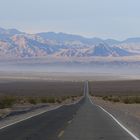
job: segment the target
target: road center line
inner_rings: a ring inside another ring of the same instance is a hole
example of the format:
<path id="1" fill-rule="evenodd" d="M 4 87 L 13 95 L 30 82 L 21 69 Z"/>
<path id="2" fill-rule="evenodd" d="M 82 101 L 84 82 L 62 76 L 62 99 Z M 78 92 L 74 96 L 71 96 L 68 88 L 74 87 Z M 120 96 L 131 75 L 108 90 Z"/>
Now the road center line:
<path id="1" fill-rule="evenodd" d="M 64 130 L 63 130 L 59 133 L 58 138 L 59 138 L 63 136 L 64 132 Z"/>
<path id="2" fill-rule="evenodd" d="M 4 126 L 0 127 L 0 131 L 1 130 L 5 128 L 13 125 L 21 122 L 29 119 L 37 116 L 50 111 L 55 110 L 63 106 L 64 106 L 64 105 L 60 105 L 58 106 L 57 106 L 51 109 L 46 110 L 36 114 L 30 116 L 23 119 L 21 119 L 19 120 Z M 72 103 L 68 104 L 65 105 L 66 106 L 70 106 L 78 103 L 84 98 L 85 92 L 84 93 L 83 97 L 82 97 L 78 100 Z"/>

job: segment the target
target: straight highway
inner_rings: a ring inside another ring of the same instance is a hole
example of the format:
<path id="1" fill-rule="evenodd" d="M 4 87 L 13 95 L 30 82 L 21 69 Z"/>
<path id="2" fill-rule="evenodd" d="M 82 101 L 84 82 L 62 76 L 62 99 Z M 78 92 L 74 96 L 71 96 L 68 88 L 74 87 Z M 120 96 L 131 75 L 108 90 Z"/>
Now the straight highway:
<path id="1" fill-rule="evenodd" d="M 78 103 L 69 105 L 65 105 L 59 108 L 42 114 L 23 121 L 0 130 L 0 140 L 139 140 L 138 138 L 134 136 L 130 133 L 121 126 L 106 112 L 98 106 L 93 103 L 89 95 L 88 90 L 88 82 L 85 82 L 84 89 L 84 96 Z"/>

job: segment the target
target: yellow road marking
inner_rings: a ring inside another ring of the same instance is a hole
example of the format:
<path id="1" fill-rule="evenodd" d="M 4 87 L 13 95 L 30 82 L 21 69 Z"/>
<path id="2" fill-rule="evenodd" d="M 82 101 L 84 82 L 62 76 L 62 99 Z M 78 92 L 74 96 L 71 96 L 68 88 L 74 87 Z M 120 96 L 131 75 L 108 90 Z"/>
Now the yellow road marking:
<path id="1" fill-rule="evenodd" d="M 72 120 L 71 120 L 67 122 L 69 123 L 68 124 L 72 123 Z"/>
<path id="2" fill-rule="evenodd" d="M 63 133 L 64 135 L 64 130 L 63 130 L 59 133 L 58 138 L 62 137 Z"/>

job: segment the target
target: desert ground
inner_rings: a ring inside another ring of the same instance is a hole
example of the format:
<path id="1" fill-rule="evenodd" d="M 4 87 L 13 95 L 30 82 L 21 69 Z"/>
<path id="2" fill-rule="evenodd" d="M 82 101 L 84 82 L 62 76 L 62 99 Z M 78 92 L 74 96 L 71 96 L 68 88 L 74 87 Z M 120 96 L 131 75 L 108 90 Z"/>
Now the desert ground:
<path id="1" fill-rule="evenodd" d="M 140 131 L 140 104 L 126 104 L 119 102 L 115 103 L 108 101 L 103 100 L 102 97 L 105 96 L 126 96 L 124 97 L 131 96 L 140 96 L 140 80 L 134 79 L 136 78 L 131 78 L 125 75 L 121 76 L 122 75 L 116 75 L 93 73 L 95 74 L 87 73 L 44 73 L 31 73 L 29 72 L 25 74 L 26 73 L 16 73 L 18 72 L 11 74 L 12 73 L 6 74 L 5 72 L 1 72 L 0 75 L 0 97 L 6 96 L 23 97 L 51 97 L 78 96 L 78 97 L 82 95 L 83 93 L 84 81 L 88 80 L 89 82 L 89 92 L 93 97 L 93 102 L 97 105 L 99 105 L 106 109 L 106 110 L 112 114 L 123 124 L 128 128 L 135 134 L 139 137 Z M 11 112 L 11 108 L 10 110 L 6 108 L 4 111 L 4 113 Z M 14 106 L 13 109 L 18 108 L 19 111 L 19 107 Z M 20 105 L 20 109 L 25 107 L 21 106 Z M 0 110 L 2 113 L 3 114 L 3 110 Z M 29 107 L 31 105 L 25 105 Z"/>
<path id="2" fill-rule="evenodd" d="M 98 81 L 90 82 L 90 87 L 89 85 L 90 91 L 90 93 L 95 96 L 106 96 L 110 95 L 125 96 L 140 96 L 140 80 L 122 80 L 120 81 Z"/>
<path id="3" fill-rule="evenodd" d="M 131 98 L 135 97 L 135 99 L 140 98 L 140 80 L 125 80 L 121 81 L 102 81 L 90 82 L 90 87 L 89 85 L 90 90 L 90 94 L 92 95 L 93 102 L 97 105 L 101 106 L 102 107 L 110 113 L 116 118 L 127 128 L 137 136 L 140 137 L 140 104 L 139 102 L 135 103 L 127 102 L 116 101 L 116 97 L 118 100 L 118 96 L 120 98 L 127 99 L 127 101 L 133 99 Z M 115 100 L 110 100 L 109 96 L 111 99 L 115 97 Z M 105 101 L 104 99 L 105 97 Z"/>
<path id="4" fill-rule="evenodd" d="M 54 81 L 50 81 L 32 80 L 27 81 L 17 80 L 19 81 L 10 82 L 0 83 L 0 96 L 10 95 L 11 96 L 50 96 L 54 97 L 67 96 L 76 96 L 83 94 L 83 82 L 74 82 Z"/>
<path id="5" fill-rule="evenodd" d="M 59 81 L 37 80 L 30 79 L 28 80 L 22 79 L 10 80 L 6 79 L 6 81 L 1 80 L 0 85 L 0 118 L 4 118 L 8 116 L 10 114 L 18 114 L 34 110 L 39 108 L 59 105 L 62 104 L 68 104 L 76 101 L 80 99 L 83 94 L 84 83 L 82 82 Z"/>

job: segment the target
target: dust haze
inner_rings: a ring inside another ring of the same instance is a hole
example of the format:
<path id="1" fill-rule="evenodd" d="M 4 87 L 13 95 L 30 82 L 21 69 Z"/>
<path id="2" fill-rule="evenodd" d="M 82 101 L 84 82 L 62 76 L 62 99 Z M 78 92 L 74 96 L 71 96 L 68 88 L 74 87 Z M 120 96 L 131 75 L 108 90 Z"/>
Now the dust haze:
<path id="1" fill-rule="evenodd" d="M 49 80 L 68 80 L 73 81 L 71 80 L 78 81 L 85 80 L 96 81 L 113 80 L 140 79 L 140 66 L 138 65 L 120 65 L 104 64 L 88 63 L 77 63 L 72 63 L 74 62 L 68 63 L 33 63 L 5 62 L 0 62 L 0 78 L 3 79 L 28 79 L 34 80 L 32 79 Z"/>

